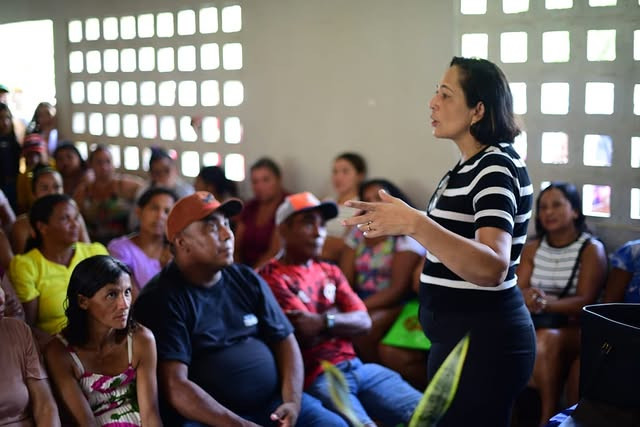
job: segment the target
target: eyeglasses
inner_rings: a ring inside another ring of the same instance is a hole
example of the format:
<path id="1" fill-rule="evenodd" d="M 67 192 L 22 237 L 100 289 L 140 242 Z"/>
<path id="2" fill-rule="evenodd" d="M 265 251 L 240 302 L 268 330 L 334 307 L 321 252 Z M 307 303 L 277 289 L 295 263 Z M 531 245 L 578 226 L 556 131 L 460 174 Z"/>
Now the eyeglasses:
<path id="1" fill-rule="evenodd" d="M 440 181 L 436 189 L 429 202 L 427 210 L 427 215 L 436 207 L 437 203 L 445 190 L 449 181 L 450 175 L 449 171 Z"/>

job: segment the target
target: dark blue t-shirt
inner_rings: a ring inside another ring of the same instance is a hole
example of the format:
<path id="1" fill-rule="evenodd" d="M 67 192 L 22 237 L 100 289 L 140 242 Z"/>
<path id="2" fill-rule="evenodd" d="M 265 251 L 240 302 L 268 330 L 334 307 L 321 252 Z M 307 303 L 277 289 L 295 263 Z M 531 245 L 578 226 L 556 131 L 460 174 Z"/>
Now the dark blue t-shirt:
<path id="1" fill-rule="evenodd" d="M 205 288 L 188 282 L 174 263 L 170 263 L 144 287 L 134 306 L 134 317 L 141 323 L 151 329 L 155 336 L 159 361 L 179 361 L 189 366 L 189 379 L 199 385 L 221 404 L 237 413 L 253 413 L 265 407 L 267 403 L 280 395 L 279 375 L 275 359 L 268 345 L 281 340 L 293 332 L 293 328 L 279 306 L 266 283 L 249 268 L 243 265 L 235 264 L 222 270 L 221 279 L 211 287 Z"/>

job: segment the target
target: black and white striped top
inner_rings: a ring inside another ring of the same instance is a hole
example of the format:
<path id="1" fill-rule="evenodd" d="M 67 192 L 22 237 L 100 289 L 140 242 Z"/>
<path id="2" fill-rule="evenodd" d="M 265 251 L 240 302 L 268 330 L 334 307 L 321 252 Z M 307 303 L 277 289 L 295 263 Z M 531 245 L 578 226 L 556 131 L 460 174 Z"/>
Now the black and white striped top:
<path id="1" fill-rule="evenodd" d="M 538 248 L 535 253 L 533 261 L 534 265 L 530 281 L 531 286 L 542 289 L 547 294 L 559 296 L 562 293 L 566 286 L 581 249 L 585 241 L 589 240 L 591 237 L 590 233 L 584 232 L 575 241 L 568 245 L 563 247 L 554 247 L 550 246 L 545 235 L 542 239 Z M 566 296 L 575 295 L 579 273 L 579 264 Z"/>
<path id="2" fill-rule="evenodd" d="M 458 298 L 462 295 L 455 290 L 489 292 L 494 293 L 516 287 L 515 269 L 519 262 L 522 249 L 526 239 L 527 227 L 531 214 L 533 190 L 524 162 L 515 151 L 510 143 L 502 143 L 497 146 L 489 146 L 463 163 L 455 166 L 441 181 L 429 204 L 428 216 L 445 228 L 463 237 L 474 239 L 476 230 L 483 227 L 495 227 L 512 234 L 511 263 L 505 281 L 492 287 L 479 286 L 464 280 L 451 271 L 434 256 L 429 253 L 421 276 L 422 288 L 428 299 L 434 298 Z M 436 301 L 428 301 L 428 305 Z"/>

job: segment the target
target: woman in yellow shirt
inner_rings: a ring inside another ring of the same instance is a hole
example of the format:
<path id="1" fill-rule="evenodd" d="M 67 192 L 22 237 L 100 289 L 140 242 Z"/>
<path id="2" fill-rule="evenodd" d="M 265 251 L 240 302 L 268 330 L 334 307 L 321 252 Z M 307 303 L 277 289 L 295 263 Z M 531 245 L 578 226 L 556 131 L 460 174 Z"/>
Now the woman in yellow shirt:
<path id="1" fill-rule="evenodd" d="M 30 212 L 30 223 L 35 233 L 35 238 L 29 242 L 24 255 L 16 255 L 11 262 L 9 274 L 17 295 L 23 304 L 27 323 L 48 334 L 56 334 L 67 324 L 63 305 L 66 295 L 69 279 L 74 268 L 80 261 L 93 255 L 108 254 L 106 248 L 98 243 L 84 243 L 78 241 L 80 236 L 79 215 L 76 204 L 69 196 L 61 194 L 51 194 L 36 200 Z"/>

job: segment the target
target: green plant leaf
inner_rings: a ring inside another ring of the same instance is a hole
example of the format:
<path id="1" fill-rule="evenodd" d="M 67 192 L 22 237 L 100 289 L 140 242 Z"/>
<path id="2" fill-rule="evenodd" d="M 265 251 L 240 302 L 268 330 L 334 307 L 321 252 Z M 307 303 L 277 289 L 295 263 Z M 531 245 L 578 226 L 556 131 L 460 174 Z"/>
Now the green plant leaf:
<path id="1" fill-rule="evenodd" d="M 324 370 L 326 376 L 330 394 L 333 403 L 337 410 L 347 418 L 353 427 L 364 427 L 357 417 L 352 408 L 351 403 L 349 390 L 345 379 L 341 371 L 334 365 L 326 360 L 322 360 L 321 364 Z"/>
<path id="2" fill-rule="evenodd" d="M 436 426 L 438 422 L 446 412 L 454 398 L 457 388 L 469 345 L 469 334 L 467 333 L 458 343 L 445 360 L 429 383 L 429 384 L 410 421 L 409 427 L 431 427 Z"/>

